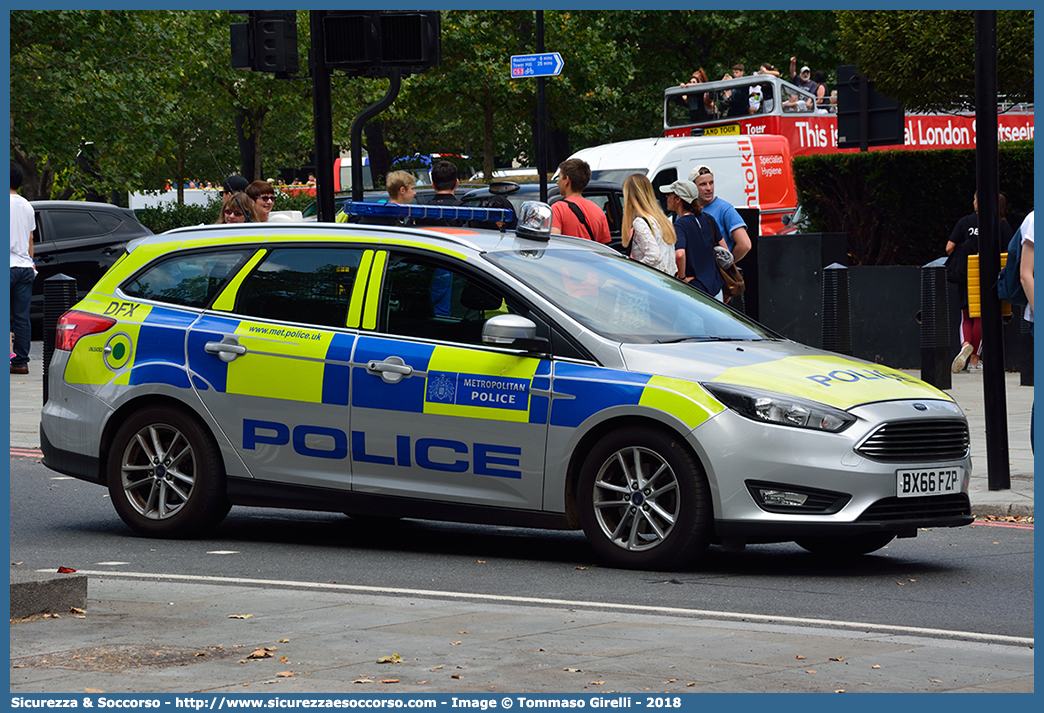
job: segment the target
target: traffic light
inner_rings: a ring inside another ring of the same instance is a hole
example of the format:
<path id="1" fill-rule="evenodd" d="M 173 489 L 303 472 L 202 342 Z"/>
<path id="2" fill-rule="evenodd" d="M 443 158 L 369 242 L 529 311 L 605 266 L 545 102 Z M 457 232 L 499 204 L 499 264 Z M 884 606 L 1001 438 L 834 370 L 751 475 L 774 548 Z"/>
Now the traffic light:
<path id="1" fill-rule="evenodd" d="M 329 69 L 343 71 L 351 76 L 386 77 L 388 69 L 398 69 L 401 75 L 423 72 L 441 62 L 441 27 L 439 11 L 310 11 L 321 15 L 325 50 L 322 60 Z M 230 29 L 231 51 L 231 65 L 236 68 L 286 75 L 295 74 L 298 70 L 296 11 L 231 11 L 247 18 L 247 23 L 233 23 Z"/>
<path id="2" fill-rule="evenodd" d="M 231 63 L 232 67 L 285 75 L 295 74 L 299 69 L 296 17 L 296 11 L 233 11 L 233 14 L 246 16 L 249 22 L 232 24 L 230 29 L 231 49 Z"/>
<path id="3" fill-rule="evenodd" d="M 404 74 L 419 73 L 439 64 L 441 59 L 440 30 L 440 15 L 438 11 L 417 12 L 411 11 L 327 11 L 322 19 L 325 50 L 324 61 L 329 69 L 345 71 L 350 74 L 375 77 L 383 74 L 383 68 L 397 68 Z"/>
<path id="4" fill-rule="evenodd" d="M 905 138 L 905 111 L 897 101 L 877 93 L 873 82 L 858 74 L 854 64 L 837 67 L 837 85 L 838 91 L 837 106 L 838 148 L 861 148 L 861 116 L 865 113 L 867 131 L 866 142 L 868 146 L 903 145 Z"/>

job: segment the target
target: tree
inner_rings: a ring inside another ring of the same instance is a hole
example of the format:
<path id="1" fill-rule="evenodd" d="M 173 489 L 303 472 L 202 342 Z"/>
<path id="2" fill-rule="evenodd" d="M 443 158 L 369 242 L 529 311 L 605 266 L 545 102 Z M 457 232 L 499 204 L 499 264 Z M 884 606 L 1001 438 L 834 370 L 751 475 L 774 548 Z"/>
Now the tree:
<path id="1" fill-rule="evenodd" d="M 158 48 L 170 45 L 159 27 L 150 26 L 144 14 L 123 12 L 19 11 L 11 12 L 11 157 L 21 165 L 27 177 L 24 193 L 28 198 L 67 197 L 92 187 L 103 193 L 112 188 L 137 182 L 153 162 L 157 151 L 165 147 L 166 139 L 154 120 L 164 105 L 162 98 L 155 104 L 145 107 L 140 98 L 150 65 L 163 61 Z M 85 142 L 93 142 L 101 149 L 97 163 L 99 179 L 77 169 L 75 157 Z M 148 91 L 147 96 L 157 98 L 158 92 Z M 106 141 L 111 137 L 123 137 L 122 141 Z"/>
<path id="2" fill-rule="evenodd" d="M 299 161 L 312 145 L 310 85 L 307 81 L 285 82 L 266 74 L 237 71 L 230 66 L 228 44 L 231 14 L 219 11 L 136 12 L 118 11 L 16 11 L 11 13 L 11 154 L 27 174 L 25 196 L 33 198 L 67 198 L 94 190 L 102 195 L 112 190 L 160 189 L 171 178 L 180 186 L 187 178 L 212 177 L 218 181 L 231 172 L 239 170 L 235 117 L 246 116 L 245 135 L 255 142 L 253 177 L 261 177 L 262 149 L 270 162 Z M 76 166 L 76 156 L 84 142 L 93 142 L 98 150 L 95 172 L 84 172 Z M 279 129 L 265 133 L 266 121 Z"/>
<path id="3" fill-rule="evenodd" d="M 879 93 L 897 100 L 909 110 L 927 112 L 968 110 L 974 108 L 975 86 L 974 64 L 975 60 L 974 22 L 973 11 L 839 11 L 837 15 L 840 46 L 846 59 L 874 82 Z M 1033 101 L 1033 10 L 997 12 L 998 94 L 1010 101 Z"/>

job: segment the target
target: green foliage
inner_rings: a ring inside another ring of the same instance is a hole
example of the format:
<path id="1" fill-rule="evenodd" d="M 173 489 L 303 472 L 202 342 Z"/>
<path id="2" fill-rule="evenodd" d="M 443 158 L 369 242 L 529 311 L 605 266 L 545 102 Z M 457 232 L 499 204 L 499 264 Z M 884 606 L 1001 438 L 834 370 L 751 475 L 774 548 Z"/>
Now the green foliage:
<path id="1" fill-rule="evenodd" d="M 909 111 L 931 112 L 973 108 L 975 92 L 975 39 L 973 11 L 890 11 L 837 11 L 838 34 L 841 51 L 847 62 L 855 65 L 873 81 L 878 92 L 902 102 Z M 1034 15 L 1032 10 L 997 11 L 997 38 L 998 94 L 1012 101 L 1033 101 Z"/>
<path id="2" fill-rule="evenodd" d="M 206 205 L 182 204 L 171 202 L 166 202 L 154 207 L 146 207 L 135 211 L 141 223 L 157 234 L 176 228 L 214 223 L 219 215 L 222 205 L 221 192 L 215 192 Z"/>
<path id="3" fill-rule="evenodd" d="M 221 193 L 217 193 L 216 197 L 212 197 L 206 205 L 188 204 L 181 204 L 174 202 L 164 203 L 157 207 L 140 209 L 136 211 L 140 221 L 155 233 L 159 233 L 176 228 L 211 224 L 216 222 L 222 207 Z"/>
<path id="4" fill-rule="evenodd" d="M 190 205 L 167 202 L 155 207 L 139 208 L 136 213 L 140 221 L 155 233 L 159 233 L 176 228 L 215 223 L 222 207 L 222 192 L 214 191 L 205 205 Z M 303 211 L 315 201 L 314 196 L 302 191 L 286 191 L 275 188 L 276 201 L 274 210 L 280 211 L 289 210 Z"/>
<path id="5" fill-rule="evenodd" d="M 847 232 L 849 237 L 849 254 L 852 265 L 923 265 L 943 255 L 945 245 L 953 227 L 960 218 L 972 212 L 972 197 L 976 189 L 976 159 L 974 150 L 910 151 L 901 150 L 818 155 L 793 158 L 793 167 L 799 200 L 808 212 L 811 232 Z M 1016 228 L 1033 206 L 1033 141 L 1002 143 L 999 153 L 1000 188 L 1007 200 L 1009 224 Z"/>
<path id="6" fill-rule="evenodd" d="M 229 27 L 234 16 L 222 11 L 13 11 L 11 18 L 11 156 L 26 172 L 26 196 L 33 199 L 82 197 L 88 189 L 104 194 L 111 190 L 134 191 L 159 188 L 168 180 L 179 184 L 190 178 L 219 182 L 241 166 L 236 120 L 273 166 L 302 162 L 311 149 L 311 105 L 309 81 L 292 82 L 277 80 L 271 75 L 234 70 L 229 63 Z M 96 170 L 85 170 L 75 158 L 86 141 L 98 148 Z M 260 177 L 261 160 L 256 161 L 255 177 Z M 306 31 L 300 49 L 308 51 Z"/>

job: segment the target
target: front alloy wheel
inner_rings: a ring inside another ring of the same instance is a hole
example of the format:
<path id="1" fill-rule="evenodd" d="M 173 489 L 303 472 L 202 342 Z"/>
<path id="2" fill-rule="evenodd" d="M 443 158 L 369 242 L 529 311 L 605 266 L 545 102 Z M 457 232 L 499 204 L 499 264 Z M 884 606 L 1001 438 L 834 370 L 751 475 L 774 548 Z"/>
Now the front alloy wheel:
<path id="1" fill-rule="evenodd" d="M 595 446 L 585 463 L 580 480 L 581 520 L 585 533 L 595 549 L 606 559 L 617 566 L 648 569 L 673 568 L 687 563 L 708 545 L 710 530 L 710 502 L 706 478 L 689 449 L 675 438 L 655 430 L 640 428 L 610 433 Z"/>

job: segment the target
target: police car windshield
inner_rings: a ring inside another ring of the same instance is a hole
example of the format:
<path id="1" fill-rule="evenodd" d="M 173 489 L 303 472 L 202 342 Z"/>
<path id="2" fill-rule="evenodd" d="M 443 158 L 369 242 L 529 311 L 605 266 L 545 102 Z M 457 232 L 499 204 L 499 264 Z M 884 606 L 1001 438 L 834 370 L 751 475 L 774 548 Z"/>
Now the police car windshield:
<path id="1" fill-rule="evenodd" d="M 679 280 L 627 258 L 593 251 L 549 248 L 535 251 L 495 251 L 483 256 L 526 284 L 589 329 L 609 339 L 626 343 L 659 343 L 678 342 L 691 338 L 697 340 L 744 340 L 773 339 L 774 335 L 718 302 L 703 295 Z"/>

